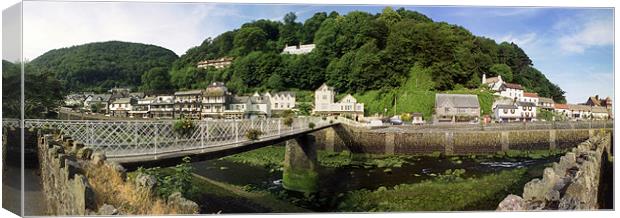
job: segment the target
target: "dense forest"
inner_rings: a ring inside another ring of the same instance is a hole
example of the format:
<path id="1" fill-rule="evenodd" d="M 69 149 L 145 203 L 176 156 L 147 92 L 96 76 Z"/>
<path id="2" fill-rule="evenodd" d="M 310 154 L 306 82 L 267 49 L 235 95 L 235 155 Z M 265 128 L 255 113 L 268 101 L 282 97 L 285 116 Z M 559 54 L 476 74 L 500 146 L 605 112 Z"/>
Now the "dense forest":
<path id="1" fill-rule="evenodd" d="M 51 50 L 33 60 L 29 63 L 39 71 L 53 73 L 57 79 L 61 81 L 66 89 L 72 91 L 104 91 L 115 86 L 122 87 L 136 87 L 140 85 L 142 76 L 144 73 L 154 68 L 161 67 L 168 69 L 177 58 L 176 54 L 169 50 L 158 46 L 116 41 L 91 43 L 72 47 Z"/>
<path id="2" fill-rule="evenodd" d="M 243 24 L 240 28 L 225 32 L 213 38 L 206 38 L 201 45 L 191 48 L 179 58 L 169 50 L 154 46 L 133 43 L 115 42 L 94 43 L 51 51 L 32 61 L 32 65 L 40 67 L 42 72 L 53 72 L 69 91 L 84 90 L 100 91 L 115 86 L 139 87 L 140 90 L 150 92 L 203 88 L 213 81 L 224 81 L 232 92 L 241 93 L 270 90 L 294 90 L 302 94 L 301 99 L 308 100 L 310 92 L 325 82 L 334 87 L 341 93 L 350 92 L 367 105 L 368 113 L 377 113 L 388 109 L 395 113 L 409 110 L 420 111 L 429 116 L 435 92 L 474 93 L 492 103 L 492 98 L 479 88 L 482 74 L 489 76 L 501 75 L 506 81 L 522 84 L 528 92 L 537 92 L 540 96 L 553 98 L 556 102 L 565 102 L 564 92 L 532 66 L 532 61 L 517 44 L 505 42 L 498 43 L 491 39 L 474 35 L 463 27 L 442 22 L 436 22 L 421 13 L 401 8 L 395 10 L 387 6 L 381 13 L 373 14 L 356 10 L 347 14 L 319 12 L 303 22 L 298 22 L 295 13 L 287 13 L 281 22 L 263 19 Z M 196 67 L 198 61 L 220 58 L 226 56 L 234 57 L 233 65 L 224 69 L 200 69 Z M 309 44 L 316 43 L 316 48 L 310 53 L 303 55 L 280 54 L 285 45 Z M 404 100 L 396 96 L 407 96 Z"/>
<path id="3" fill-rule="evenodd" d="M 488 38 L 475 36 L 462 27 L 442 22 L 434 22 L 423 14 L 401 8 L 396 10 L 388 7 L 378 14 L 356 11 L 343 15 L 333 12 L 328 14 L 324 12 L 317 13 L 302 23 L 296 21 L 295 13 L 286 14 L 283 21 L 257 20 L 243 25 L 239 28 L 205 40 L 201 45 L 190 49 L 174 63 L 170 72 L 172 86 L 176 88 L 200 88 L 212 81 L 225 81 L 232 90 L 240 92 L 250 92 L 256 90 L 271 90 L 290 89 L 313 90 L 324 82 L 335 87 L 338 91 L 360 93 L 372 90 L 387 90 L 404 85 L 410 77 L 410 71 L 415 66 L 430 72 L 434 85 L 429 89 L 440 91 L 461 88 L 479 88 L 483 72 L 490 76 L 501 75 L 509 82 L 520 83 L 529 91 L 536 92 L 545 97 L 550 97 L 559 102 L 564 102 L 564 92 L 556 85 L 552 83 L 539 71 L 532 67 L 532 61 L 516 44 L 504 42 L 499 44 Z M 222 70 L 211 69 L 203 70 L 196 68 L 196 63 L 201 60 L 218 58 L 231 55 L 235 60 L 230 68 Z M 315 43 L 317 48 L 307 55 L 294 55 L 280 54 L 285 45 L 307 44 Z"/>

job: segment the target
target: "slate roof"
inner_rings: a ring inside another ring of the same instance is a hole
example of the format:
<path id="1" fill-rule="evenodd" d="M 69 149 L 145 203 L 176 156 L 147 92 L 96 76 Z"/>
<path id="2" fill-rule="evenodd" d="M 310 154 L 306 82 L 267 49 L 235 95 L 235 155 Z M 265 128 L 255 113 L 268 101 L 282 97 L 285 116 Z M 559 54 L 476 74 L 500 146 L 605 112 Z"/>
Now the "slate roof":
<path id="1" fill-rule="evenodd" d="M 499 77 L 489 77 L 491 78 L 487 78 L 485 82 L 486 84 L 499 82 L 499 80 L 500 82 Z"/>
<path id="2" fill-rule="evenodd" d="M 175 95 L 198 95 L 202 94 L 202 90 L 189 90 L 187 91 L 178 91 L 173 94 Z"/>
<path id="3" fill-rule="evenodd" d="M 110 94 L 96 94 L 92 96 L 91 101 L 100 101 L 105 102 L 109 101 L 112 95 Z"/>
<path id="4" fill-rule="evenodd" d="M 131 103 L 131 98 L 120 98 L 118 99 L 117 99 L 112 103 L 117 104 L 127 104 Z"/>
<path id="5" fill-rule="evenodd" d="M 436 99 L 435 106 L 438 107 L 444 106 L 447 107 L 470 108 L 478 108 L 480 107 L 478 99 L 479 98 L 475 95 L 463 94 L 436 94 Z"/>
<path id="6" fill-rule="evenodd" d="M 517 105 L 520 106 L 536 107 L 536 104 L 532 102 L 517 102 Z"/>
<path id="7" fill-rule="evenodd" d="M 231 104 L 243 104 L 247 103 L 250 97 L 248 96 L 233 96 L 231 100 Z"/>
<path id="8" fill-rule="evenodd" d="M 544 97 L 539 97 L 539 102 L 544 103 L 554 103 L 553 99 Z"/>
<path id="9" fill-rule="evenodd" d="M 517 89 L 522 90 L 523 88 L 520 84 L 510 83 L 504 83 L 504 86 L 506 86 L 506 88 Z"/>
<path id="10" fill-rule="evenodd" d="M 496 109 L 516 109 L 519 108 L 515 105 L 511 104 L 498 104 L 500 105 L 496 105 Z"/>

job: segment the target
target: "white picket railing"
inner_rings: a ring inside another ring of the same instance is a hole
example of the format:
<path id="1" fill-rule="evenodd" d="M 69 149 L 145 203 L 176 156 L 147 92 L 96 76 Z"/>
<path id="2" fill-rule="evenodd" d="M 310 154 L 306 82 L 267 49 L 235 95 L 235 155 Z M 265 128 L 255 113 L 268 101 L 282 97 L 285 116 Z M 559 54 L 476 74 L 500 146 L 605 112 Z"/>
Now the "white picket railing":
<path id="1" fill-rule="evenodd" d="M 263 133 L 259 136 L 258 140 L 267 138 L 284 136 L 310 130 L 309 123 L 313 122 L 316 128 L 331 124 L 329 122 L 315 117 L 302 117 L 293 119 L 292 125 L 286 126 L 283 119 L 276 118 L 270 119 L 240 120 L 224 120 L 194 121 L 195 128 L 188 135 L 181 135 L 173 130 L 175 120 L 133 120 L 129 121 L 99 120 L 25 120 L 25 128 L 41 128 L 56 129 L 91 148 L 103 151 L 110 157 L 117 157 L 180 151 L 241 143 L 249 141 L 245 134 L 252 129 L 259 130 Z"/>

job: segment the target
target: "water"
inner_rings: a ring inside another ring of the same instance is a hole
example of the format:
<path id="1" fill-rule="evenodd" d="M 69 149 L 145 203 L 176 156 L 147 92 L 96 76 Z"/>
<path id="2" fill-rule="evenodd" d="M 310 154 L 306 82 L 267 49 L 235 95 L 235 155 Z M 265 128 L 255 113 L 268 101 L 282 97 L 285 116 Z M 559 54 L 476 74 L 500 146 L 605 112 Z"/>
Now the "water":
<path id="1" fill-rule="evenodd" d="M 321 167 L 319 171 L 319 192 L 309 196 L 302 193 L 285 190 L 282 186 L 282 171 L 248 165 L 225 160 L 212 160 L 194 163 L 193 166 L 196 174 L 221 182 L 242 186 L 250 186 L 269 191 L 278 196 L 298 206 L 315 211 L 334 211 L 344 194 L 349 191 L 364 189 L 374 190 L 380 187 L 390 187 L 405 183 L 415 183 L 431 179 L 450 169 L 465 169 L 464 177 L 480 176 L 505 170 L 526 167 L 541 166 L 558 160 L 560 156 L 537 160 L 525 159 L 516 159 L 498 158 L 488 159 L 484 158 L 472 159 L 468 158 L 452 159 L 448 158 L 420 157 L 409 159 L 399 168 L 390 168 L 392 172 L 385 172 L 386 168 L 368 168 L 356 165 L 334 168 Z M 231 211 L 227 212 L 242 212 L 240 211 Z"/>

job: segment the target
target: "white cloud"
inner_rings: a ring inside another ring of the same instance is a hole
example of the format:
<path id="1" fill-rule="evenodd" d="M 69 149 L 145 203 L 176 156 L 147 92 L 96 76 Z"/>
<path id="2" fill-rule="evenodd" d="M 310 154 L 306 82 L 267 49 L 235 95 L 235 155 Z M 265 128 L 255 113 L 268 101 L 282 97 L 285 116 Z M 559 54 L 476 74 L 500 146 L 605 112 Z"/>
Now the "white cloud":
<path id="1" fill-rule="evenodd" d="M 220 7 L 214 4 L 193 4 L 143 3 L 99 2 L 95 3 L 81 2 L 24 2 L 24 56 L 28 59 L 32 59 L 49 50 L 59 48 L 91 42 L 117 40 L 158 45 L 170 49 L 180 56 L 189 48 L 198 45 L 207 37 L 217 35 L 223 31 L 225 16 L 239 14 L 234 10 Z"/>
<path id="2" fill-rule="evenodd" d="M 499 42 L 512 42 L 520 46 L 521 47 L 527 47 L 532 44 L 536 42 L 537 38 L 537 33 L 533 32 L 523 34 L 515 35 L 511 34 L 513 33 L 499 37 L 498 36 Z"/>
<path id="3" fill-rule="evenodd" d="M 560 22 L 556 24 L 555 29 L 560 29 L 564 28 L 568 29 L 568 33 L 563 34 L 558 41 L 560 48 L 567 53 L 583 53 L 586 49 L 597 46 L 613 45 L 614 41 L 613 23 L 612 19 L 598 17 L 598 18 L 589 19 L 580 24 L 577 22 L 572 22 L 572 27 L 569 27 L 569 23 L 565 21 Z"/>

